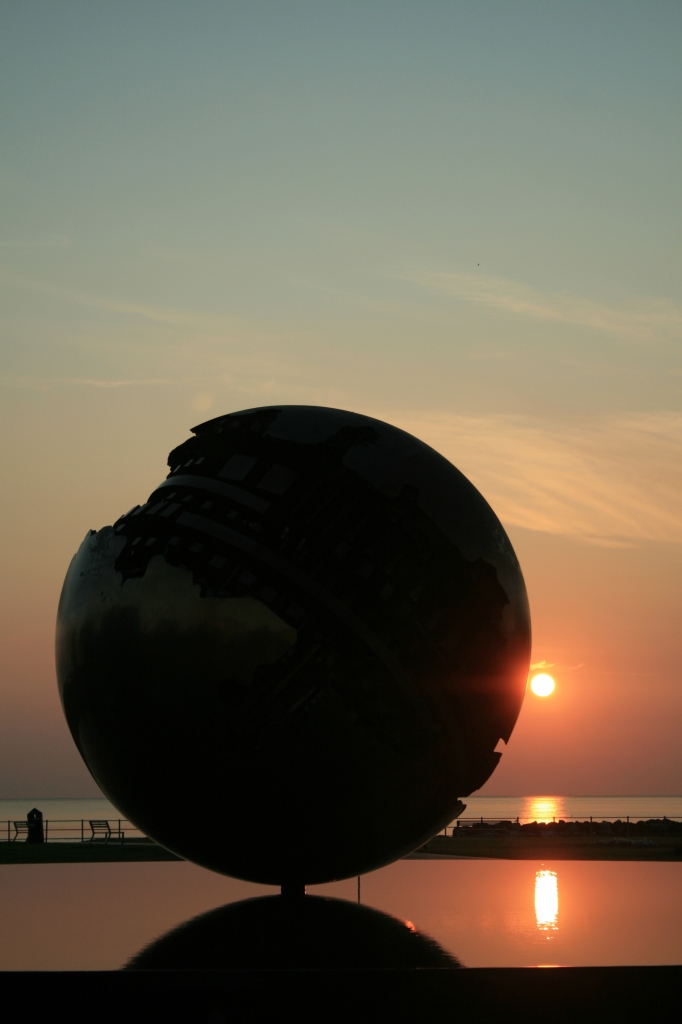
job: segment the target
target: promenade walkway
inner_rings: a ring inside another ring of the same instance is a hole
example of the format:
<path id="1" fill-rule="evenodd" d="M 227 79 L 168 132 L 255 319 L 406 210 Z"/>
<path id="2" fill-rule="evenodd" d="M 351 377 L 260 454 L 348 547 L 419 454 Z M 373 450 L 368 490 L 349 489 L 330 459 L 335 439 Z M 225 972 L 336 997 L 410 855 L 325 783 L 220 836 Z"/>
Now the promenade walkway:
<path id="1" fill-rule="evenodd" d="M 80 819 L 64 820 L 52 820 L 46 819 L 41 821 L 37 833 L 29 834 L 28 821 L 0 820 L 0 864 L 147 861 L 164 861 L 181 859 L 155 843 L 125 819 L 114 819 L 109 821 Z"/>
<path id="2" fill-rule="evenodd" d="M 643 861 L 682 861 L 682 819 L 653 819 L 632 821 L 627 819 L 536 821 L 505 821 L 461 818 L 410 856 L 411 859 L 450 858 L 468 858 Z M 109 835 L 100 823 L 85 820 L 43 821 L 43 842 L 29 842 L 24 822 L 0 821 L 0 864 L 182 860 L 145 836 L 129 822 L 119 819 L 109 821 Z"/>

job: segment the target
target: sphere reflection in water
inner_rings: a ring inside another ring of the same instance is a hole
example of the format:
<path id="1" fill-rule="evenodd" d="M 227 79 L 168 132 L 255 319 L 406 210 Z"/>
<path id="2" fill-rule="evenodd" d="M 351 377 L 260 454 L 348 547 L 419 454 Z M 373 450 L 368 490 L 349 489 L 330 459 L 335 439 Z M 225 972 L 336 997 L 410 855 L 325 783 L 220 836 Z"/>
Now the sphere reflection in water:
<path id="1" fill-rule="evenodd" d="M 396 968 L 458 968 L 459 962 L 430 937 L 416 930 L 414 926 L 373 909 L 342 900 L 308 896 L 299 899 L 275 896 L 251 899 L 223 906 L 183 924 L 154 942 L 130 961 L 128 970 L 331 969 Z"/>
<path id="2" fill-rule="evenodd" d="M 549 933 L 558 931 L 558 910 L 559 906 L 558 895 L 558 882 L 556 872 L 549 870 L 541 870 L 536 873 L 535 884 L 535 911 L 537 928 L 542 932 Z"/>

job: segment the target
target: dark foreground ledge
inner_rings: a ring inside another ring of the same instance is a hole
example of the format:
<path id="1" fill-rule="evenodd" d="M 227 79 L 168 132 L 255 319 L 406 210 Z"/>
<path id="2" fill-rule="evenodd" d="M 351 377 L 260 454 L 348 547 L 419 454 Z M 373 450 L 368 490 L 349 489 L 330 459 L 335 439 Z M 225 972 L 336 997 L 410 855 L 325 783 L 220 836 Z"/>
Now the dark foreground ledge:
<path id="1" fill-rule="evenodd" d="M 509 1024 L 581 1024 L 610 1021 L 660 1022 L 677 1019 L 682 993 L 682 966 L 645 967 L 424 969 L 416 970 L 41 972 L 0 972 L 0 1002 L 5 1020 L 91 1022 L 106 1024 L 141 1021 L 147 1024 L 220 1024 L 291 1020 L 297 1022 L 470 1021 Z"/>

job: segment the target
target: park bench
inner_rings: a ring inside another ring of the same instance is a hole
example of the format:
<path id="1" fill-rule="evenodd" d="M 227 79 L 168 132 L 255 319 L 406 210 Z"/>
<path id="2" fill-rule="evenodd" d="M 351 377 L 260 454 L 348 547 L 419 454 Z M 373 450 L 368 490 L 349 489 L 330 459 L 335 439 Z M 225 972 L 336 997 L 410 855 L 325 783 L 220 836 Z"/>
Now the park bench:
<path id="1" fill-rule="evenodd" d="M 16 841 L 20 835 L 23 836 L 28 837 L 28 821 L 13 821 L 14 832 L 14 836 L 12 837 L 12 841 Z"/>
<path id="2" fill-rule="evenodd" d="M 106 845 L 112 837 L 119 838 L 122 845 L 124 840 L 124 832 L 120 829 L 112 829 L 108 820 L 88 820 L 91 830 L 90 845 L 94 841 L 103 841 Z"/>

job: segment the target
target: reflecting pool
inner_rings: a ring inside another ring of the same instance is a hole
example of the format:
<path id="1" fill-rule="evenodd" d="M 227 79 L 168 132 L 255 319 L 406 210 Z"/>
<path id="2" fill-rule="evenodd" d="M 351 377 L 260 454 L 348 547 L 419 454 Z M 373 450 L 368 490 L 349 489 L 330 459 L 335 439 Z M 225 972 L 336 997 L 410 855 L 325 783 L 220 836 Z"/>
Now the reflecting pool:
<path id="1" fill-rule="evenodd" d="M 464 966 L 682 964 L 682 863 L 469 860 L 431 859 L 402 861 L 362 878 L 361 903 L 397 917 L 432 939 Z M 271 894 L 276 890 L 218 876 L 187 863 L 3 865 L 0 869 L 0 969 L 115 969 L 123 966 L 154 941 L 186 921 L 217 907 L 253 896 Z M 312 892 L 357 902 L 357 879 L 311 888 Z"/>

